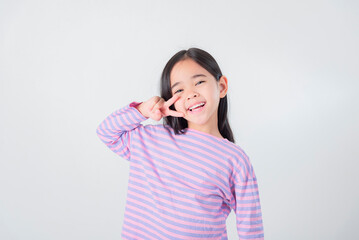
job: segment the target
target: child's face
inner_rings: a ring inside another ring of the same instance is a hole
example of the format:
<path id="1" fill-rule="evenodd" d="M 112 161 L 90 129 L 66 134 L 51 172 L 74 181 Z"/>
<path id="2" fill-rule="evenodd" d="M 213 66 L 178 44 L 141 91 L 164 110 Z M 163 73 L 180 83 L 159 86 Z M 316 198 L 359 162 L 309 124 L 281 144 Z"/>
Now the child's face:
<path id="1" fill-rule="evenodd" d="M 171 71 L 170 78 L 172 96 L 176 94 L 181 97 L 174 103 L 175 110 L 184 113 L 184 117 L 188 122 L 188 128 L 218 127 L 217 122 L 218 121 L 217 114 L 220 98 L 222 98 L 226 95 L 227 89 L 227 80 L 225 76 L 222 76 L 219 82 L 205 69 L 191 59 L 186 59 L 176 63 Z M 205 103 L 205 105 L 197 109 L 191 110 L 188 108 L 198 103 Z"/>

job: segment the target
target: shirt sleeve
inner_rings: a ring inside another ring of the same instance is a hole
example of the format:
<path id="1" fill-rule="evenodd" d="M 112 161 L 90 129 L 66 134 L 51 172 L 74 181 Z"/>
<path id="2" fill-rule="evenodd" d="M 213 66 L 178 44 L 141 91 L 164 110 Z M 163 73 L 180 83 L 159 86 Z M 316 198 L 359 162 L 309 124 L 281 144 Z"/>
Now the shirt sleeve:
<path id="1" fill-rule="evenodd" d="M 231 207 L 234 211 L 236 216 L 236 224 L 238 235 L 240 240 L 244 239 L 259 240 L 264 240 L 264 232 L 263 228 L 262 215 L 259 192 L 258 187 L 257 180 L 252 166 L 248 161 L 245 167 L 240 167 L 239 173 L 235 174 L 234 179 L 231 186 L 231 199 L 230 203 Z"/>
<path id="2" fill-rule="evenodd" d="M 131 103 L 122 108 L 115 111 L 106 117 L 97 127 L 96 132 L 101 141 L 110 149 L 118 155 L 124 158 L 129 161 L 131 156 L 130 154 L 131 144 L 131 134 L 133 130 L 141 126 L 144 126 L 140 123 L 148 118 L 142 115 L 136 107 L 143 102 L 131 102 Z"/>

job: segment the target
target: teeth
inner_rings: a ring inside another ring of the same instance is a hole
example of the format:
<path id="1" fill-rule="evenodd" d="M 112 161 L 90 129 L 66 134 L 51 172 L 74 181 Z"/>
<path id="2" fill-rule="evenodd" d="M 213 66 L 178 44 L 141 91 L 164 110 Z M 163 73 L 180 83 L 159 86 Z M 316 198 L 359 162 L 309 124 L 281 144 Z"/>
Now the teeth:
<path id="1" fill-rule="evenodd" d="M 191 107 L 190 110 L 191 110 L 199 106 L 203 106 L 205 104 L 203 103 L 199 103 L 201 104 L 197 104 Z"/>

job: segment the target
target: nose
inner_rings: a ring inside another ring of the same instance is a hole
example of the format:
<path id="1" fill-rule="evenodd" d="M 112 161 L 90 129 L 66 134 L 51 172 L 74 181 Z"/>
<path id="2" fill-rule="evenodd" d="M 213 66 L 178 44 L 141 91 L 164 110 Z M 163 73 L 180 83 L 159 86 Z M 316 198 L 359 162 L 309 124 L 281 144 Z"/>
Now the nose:
<path id="1" fill-rule="evenodd" d="M 196 93 L 192 93 L 188 95 L 187 100 L 189 100 L 191 98 L 196 97 L 199 95 Z"/>

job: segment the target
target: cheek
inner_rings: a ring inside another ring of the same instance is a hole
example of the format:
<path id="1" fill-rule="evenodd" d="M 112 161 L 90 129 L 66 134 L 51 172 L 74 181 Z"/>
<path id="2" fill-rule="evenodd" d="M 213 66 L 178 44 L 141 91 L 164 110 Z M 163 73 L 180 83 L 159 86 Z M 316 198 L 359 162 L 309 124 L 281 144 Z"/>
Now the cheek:
<path id="1" fill-rule="evenodd" d="M 218 89 L 216 88 L 214 88 L 210 90 L 210 95 L 214 100 L 218 100 L 220 96 L 220 93 Z"/>
<path id="2" fill-rule="evenodd" d="M 175 106 L 176 111 L 183 111 L 183 104 L 181 99 L 177 100 L 174 104 L 174 108 Z"/>

